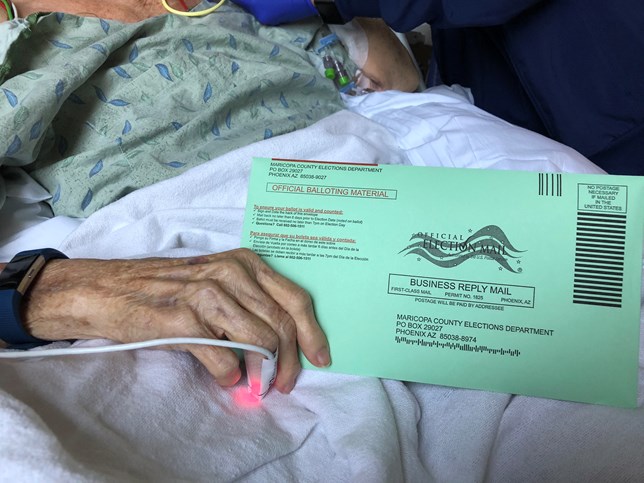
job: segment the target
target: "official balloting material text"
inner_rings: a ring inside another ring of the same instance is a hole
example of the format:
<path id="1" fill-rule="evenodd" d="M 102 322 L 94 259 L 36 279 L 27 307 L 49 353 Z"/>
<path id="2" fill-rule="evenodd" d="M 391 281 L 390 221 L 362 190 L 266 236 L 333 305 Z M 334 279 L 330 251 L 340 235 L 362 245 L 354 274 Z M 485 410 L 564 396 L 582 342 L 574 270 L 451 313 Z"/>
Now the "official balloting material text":
<path id="1" fill-rule="evenodd" d="M 258 158 L 253 161 L 242 244 L 258 253 L 269 265 L 306 289 L 313 299 L 316 315 L 329 340 L 332 362 L 328 371 L 634 408 L 637 401 L 637 390 L 644 209 L 644 177 L 499 171 L 270 159 Z"/>

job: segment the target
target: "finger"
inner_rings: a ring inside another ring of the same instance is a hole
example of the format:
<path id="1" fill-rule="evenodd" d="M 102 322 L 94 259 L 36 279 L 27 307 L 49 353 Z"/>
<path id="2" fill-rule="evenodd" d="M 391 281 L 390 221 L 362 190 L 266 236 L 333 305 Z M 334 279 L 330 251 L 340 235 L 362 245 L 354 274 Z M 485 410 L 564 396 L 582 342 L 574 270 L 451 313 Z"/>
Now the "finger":
<path id="1" fill-rule="evenodd" d="M 228 387 L 234 385 L 241 379 L 242 375 L 240 367 L 240 362 L 236 354 L 230 349 L 220 347 L 204 346 L 194 346 L 185 346 L 185 349 L 191 352 L 204 366 L 215 379 L 218 384 L 224 387 Z"/>
<path id="2" fill-rule="evenodd" d="M 277 350 L 279 341 L 272 328 L 256 315 L 249 312 L 239 304 L 235 297 L 231 292 L 230 283 L 211 280 L 201 280 L 185 283 L 183 290 L 199 323 L 216 338 L 227 337 L 229 340 L 261 346 L 271 351 Z"/>
<path id="3" fill-rule="evenodd" d="M 297 324 L 290 313 L 271 297 L 255 280 L 257 271 L 254 267 L 258 262 L 269 270 L 253 252 L 243 249 L 208 256 L 184 259 L 182 265 L 173 264 L 165 270 L 158 270 L 158 274 L 171 279 L 195 278 L 211 282 L 215 279 L 223 288 L 194 285 L 185 290 L 201 293 L 192 294 L 193 298 L 201 301 L 200 318 L 215 331 L 215 335 L 219 337 L 224 333 L 231 340 L 241 341 L 261 346 L 273 351 L 279 346 L 278 375 L 275 382 L 276 389 L 289 393 L 301 368 L 297 352 L 298 332 Z M 313 330 L 305 330 L 306 325 L 302 324 L 302 332 L 299 336 L 308 359 L 319 365 L 328 365 L 329 358 L 324 335 L 317 325 L 308 295 L 293 283 L 284 290 L 288 293 L 282 299 L 290 302 L 294 288 L 305 296 L 305 321 L 312 321 Z M 313 359 L 311 353 L 320 352 L 319 346 L 326 354 L 326 358 Z M 263 322 L 266 328 L 273 329 L 273 334 L 265 334 L 260 326 Z M 277 336 L 277 344 L 270 345 L 270 335 Z M 246 312 L 237 312 L 238 307 L 244 308 Z M 312 342 L 308 342 L 311 338 L 310 333 L 314 333 Z M 231 296 L 237 303 L 231 303 Z M 256 320 L 259 325 L 250 322 Z M 298 313 L 294 308 L 291 312 Z"/>
<path id="4" fill-rule="evenodd" d="M 319 367 L 328 367 L 331 362 L 327 338 L 318 323 L 314 313 L 312 301 L 308 293 L 303 288 L 274 271 L 255 254 L 249 250 L 245 250 L 245 254 L 250 264 L 252 270 L 261 288 L 281 306 L 290 316 L 295 323 L 297 340 L 306 358 L 313 364 Z"/>
<path id="5" fill-rule="evenodd" d="M 191 292 L 190 299 L 195 301 L 193 305 L 197 317 L 206 330 L 211 331 L 214 337 L 219 338 L 225 337 L 230 340 L 260 346 L 272 352 L 279 348 L 278 376 L 275 381 L 275 387 L 282 392 L 291 392 L 301 367 L 298 359 L 294 325 L 289 315 L 272 302 L 276 312 L 289 321 L 283 322 L 276 316 L 264 316 L 269 322 L 256 315 L 263 310 L 248 311 L 244 306 L 258 307 L 257 299 L 269 304 L 268 297 L 250 277 L 243 268 L 229 269 L 235 272 L 229 275 L 224 283 L 207 280 L 189 283 L 185 289 Z M 245 299 L 245 304 L 238 302 Z"/>
<path id="6" fill-rule="evenodd" d="M 169 278 L 155 282 L 154 298 L 142 297 L 146 302 L 163 308 L 163 310 L 155 310 L 154 323 L 144 324 L 145 333 L 155 332 L 157 338 L 166 337 L 197 337 L 215 339 L 226 339 L 237 342 L 255 345 L 274 351 L 278 348 L 279 339 L 270 326 L 253 314 L 247 311 L 216 281 L 208 279 L 178 282 Z M 179 347 L 194 354 L 205 366 L 221 385 L 228 386 L 236 383 L 241 377 L 238 358 L 229 349 L 204 346 L 183 345 Z M 128 336 L 134 339 L 140 339 L 140 328 Z M 246 271 L 242 269 L 242 276 L 247 276 Z"/>
<path id="7" fill-rule="evenodd" d="M 294 387 L 297 377 L 302 369 L 298 355 L 296 331 L 296 326 L 289 314 L 282 309 L 273 301 L 264 294 L 266 298 L 266 303 L 253 304 L 254 308 L 254 313 L 257 314 L 272 328 L 278 339 L 278 347 L 279 355 L 277 365 L 277 374 L 273 385 L 282 393 L 290 393 Z"/>
<path id="8" fill-rule="evenodd" d="M 137 323 L 121 323 L 120 326 L 128 328 L 121 333 L 124 337 L 119 340 L 130 341 L 182 337 L 220 339 L 225 335 L 225 331 L 220 329 L 218 333 L 202 321 L 200 315 L 194 306 L 195 302 L 181 294 L 190 284 L 179 284 L 162 280 L 154 283 L 156 289 L 154 298 L 143 295 L 137 299 L 139 303 L 147 302 L 143 307 L 131 307 L 129 313 Z M 241 372 L 239 366 L 239 360 L 233 351 L 227 348 L 201 345 L 186 344 L 180 345 L 163 346 L 167 349 L 180 350 L 192 353 L 206 368 L 220 385 L 225 386 L 233 385 L 241 378 Z M 173 301 L 167 299 L 171 296 Z M 150 311 L 150 306 L 155 308 Z"/>
<path id="9" fill-rule="evenodd" d="M 163 310 L 154 312 L 154 323 L 147 323 L 127 333 L 128 340 L 143 340 L 153 338 L 193 337 L 199 338 L 220 339 L 225 336 L 225 330 L 204 323 L 203 318 L 196 306 L 195 291 L 186 298 L 185 291 L 193 288 L 193 284 L 189 283 L 178 284 L 166 281 L 160 281 L 155 285 L 158 291 L 153 303 L 162 306 Z M 239 359 L 233 351 L 228 348 L 189 344 L 168 346 L 168 348 L 183 350 L 192 353 L 205 367 L 221 386 L 231 386 L 238 382 L 241 376 Z M 168 303 L 165 299 L 167 293 L 171 293 L 175 299 L 174 304 Z M 142 328 L 146 334 L 140 333 Z M 149 316 L 144 319 L 150 320 Z M 151 301 L 144 297 L 149 302 Z"/>
<path id="10" fill-rule="evenodd" d="M 297 329 L 292 317 L 261 288 L 243 265 L 237 259 L 231 259 L 225 262 L 225 270 L 221 264 L 218 269 L 226 274 L 219 273 L 219 282 L 224 286 L 226 297 L 231 297 L 237 303 L 228 307 L 229 301 L 218 301 L 219 309 L 224 308 L 228 313 L 228 325 L 226 334 L 230 340 L 237 340 L 248 339 L 253 335 L 244 333 L 248 328 L 247 321 L 256 319 L 265 325 L 264 330 L 269 329 L 277 338 L 276 344 L 272 345 L 259 342 L 249 342 L 266 348 L 272 351 L 279 348 L 278 371 L 274 385 L 281 392 L 287 393 L 291 391 L 301 368 L 297 350 Z"/>

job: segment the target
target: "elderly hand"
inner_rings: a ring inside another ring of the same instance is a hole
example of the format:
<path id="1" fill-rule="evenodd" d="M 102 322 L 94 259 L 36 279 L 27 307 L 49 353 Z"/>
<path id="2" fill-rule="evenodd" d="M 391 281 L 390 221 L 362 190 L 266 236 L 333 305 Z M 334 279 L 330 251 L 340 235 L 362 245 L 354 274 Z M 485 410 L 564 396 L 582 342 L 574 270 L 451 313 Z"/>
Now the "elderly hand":
<path id="1" fill-rule="evenodd" d="M 329 365 L 330 358 L 326 339 L 315 318 L 310 297 L 306 291 L 269 268 L 255 253 L 244 248 L 218 254 L 194 258 L 175 259 L 105 260 L 77 259 L 49 261 L 25 298 L 24 323 L 33 336 L 48 340 L 105 338 L 122 342 L 129 342 L 168 337 L 202 337 L 229 340 L 261 346 L 271 351 L 279 348 L 279 362 L 275 387 L 282 392 L 289 393 L 301 368 L 298 357 L 297 343 L 311 364 L 321 367 Z M 238 358 L 230 349 L 190 345 L 185 347 L 201 362 L 222 386 L 234 385 L 241 377 Z"/>
<path id="2" fill-rule="evenodd" d="M 318 13 L 311 0 L 231 0 L 235 3 L 243 8 L 256 17 L 259 22 L 266 25 L 275 25 L 299 21 L 305 18 L 317 15 Z"/>

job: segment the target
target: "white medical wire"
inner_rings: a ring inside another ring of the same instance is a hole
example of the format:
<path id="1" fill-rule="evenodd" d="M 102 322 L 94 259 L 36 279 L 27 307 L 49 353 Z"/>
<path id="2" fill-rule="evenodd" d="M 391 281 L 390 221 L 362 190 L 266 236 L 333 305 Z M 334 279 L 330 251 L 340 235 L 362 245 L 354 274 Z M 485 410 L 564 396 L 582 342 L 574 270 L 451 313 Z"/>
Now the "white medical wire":
<path id="1" fill-rule="evenodd" d="M 27 351 L 0 351 L 0 358 L 13 359 L 17 359 L 89 354 L 104 353 L 133 350 L 154 347 L 164 345 L 201 345 L 217 347 L 225 347 L 255 352 L 259 353 L 271 361 L 274 361 L 276 356 L 267 349 L 254 345 L 224 340 L 186 337 L 187 338 L 167 338 L 95 347 L 47 349 Z"/>

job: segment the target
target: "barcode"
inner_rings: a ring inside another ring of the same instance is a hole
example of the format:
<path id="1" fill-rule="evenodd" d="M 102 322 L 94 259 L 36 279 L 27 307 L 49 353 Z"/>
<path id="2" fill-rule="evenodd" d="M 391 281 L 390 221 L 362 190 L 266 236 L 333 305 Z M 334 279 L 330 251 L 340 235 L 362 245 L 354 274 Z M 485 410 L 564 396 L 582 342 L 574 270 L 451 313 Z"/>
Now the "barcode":
<path id="1" fill-rule="evenodd" d="M 562 196 L 562 175 L 555 173 L 538 173 L 538 194 L 541 196 Z"/>
<path id="2" fill-rule="evenodd" d="M 444 348 L 454 350 L 466 351 L 470 352 L 485 353 L 495 355 L 506 355 L 514 357 L 519 357 L 522 353 L 517 349 L 491 348 L 486 346 L 472 345 L 466 343 L 464 344 L 449 342 L 428 341 L 418 338 L 410 338 L 402 336 L 395 336 L 396 343 L 404 343 L 408 345 L 414 345 L 431 348 Z"/>
<path id="3" fill-rule="evenodd" d="M 626 232 L 626 215 L 617 214 L 586 212 L 578 212 L 577 217 L 575 265 L 574 272 L 573 303 L 621 308 L 622 304 L 625 244 Z"/>

